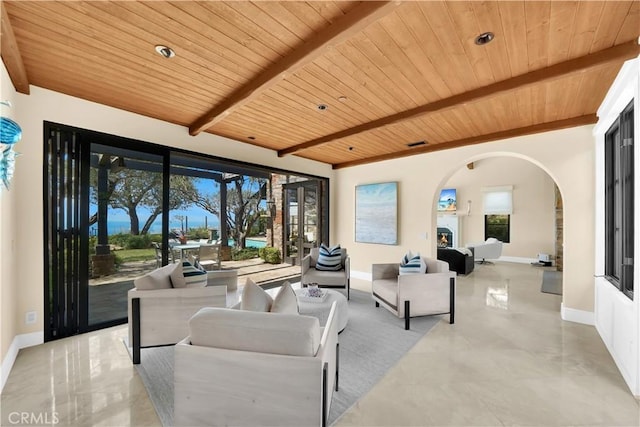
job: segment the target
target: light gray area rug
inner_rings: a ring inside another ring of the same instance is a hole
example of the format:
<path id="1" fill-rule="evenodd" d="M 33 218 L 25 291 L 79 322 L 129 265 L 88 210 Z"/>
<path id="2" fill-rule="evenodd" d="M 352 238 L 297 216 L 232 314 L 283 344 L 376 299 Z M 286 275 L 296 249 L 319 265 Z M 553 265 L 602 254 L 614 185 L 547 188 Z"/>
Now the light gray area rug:
<path id="1" fill-rule="evenodd" d="M 559 295 L 562 295 L 563 290 L 562 275 L 562 271 L 548 270 L 544 270 L 543 273 L 543 277 L 542 281 L 541 292 Z"/>
<path id="2" fill-rule="evenodd" d="M 330 426 L 375 385 L 391 367 L 395 365 L 405 353 L 439 321 L 442 316 L 417 317 L 411 319 L 411 330 L 404 331 L 404 320 L 398 318 L 382 307 L 376 308 L 370 294 L 352 289 L 349 304 L 349 321 L 344 331 L 339 334 L 340 352 L 339 392 L 334 392 L 329 419 Z M 173 374 L 174 346 L 141 349 L 141 364 L 136 367 L 146 387 L 160 419 L 164 427 L 173 425 Z"/>

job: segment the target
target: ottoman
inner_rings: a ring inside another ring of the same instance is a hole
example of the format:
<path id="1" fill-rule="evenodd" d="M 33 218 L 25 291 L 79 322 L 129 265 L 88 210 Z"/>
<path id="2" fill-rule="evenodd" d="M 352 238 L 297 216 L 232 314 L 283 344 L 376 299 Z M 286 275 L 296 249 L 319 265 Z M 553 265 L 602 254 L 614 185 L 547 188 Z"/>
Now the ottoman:
<path id="1" fill-rule="evenodd" d="M 319 319 L 321 327 L 325 325 L 328 317 L 331 306 L 334 301 L 336 302 L 336 310 L 338 330 L 340 332 L 346 327 L 348 320 L 348 304 L 347 299 L 341 292 L 330 290 L 326 290 L 327 296 L 324 301 L 318 302 L 310 302 L 301 300 L 298 298 L 299 313 L 305 315 L 316 317 Z M 299 289 L 295 291 L 296 295 L 300 295 L 303 290 Z"/>

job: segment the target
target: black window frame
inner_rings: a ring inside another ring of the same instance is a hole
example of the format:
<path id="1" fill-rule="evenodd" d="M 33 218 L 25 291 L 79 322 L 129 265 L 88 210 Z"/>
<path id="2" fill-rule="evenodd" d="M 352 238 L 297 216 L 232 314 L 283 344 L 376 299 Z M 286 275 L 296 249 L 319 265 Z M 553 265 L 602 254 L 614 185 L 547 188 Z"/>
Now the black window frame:
<path id="1" fill-rule="evenodd" d="M 605 265 L 605 278 L 632 300 L 634 295 L 633 269 L 634 263 L 634 125 L 634 108 L 632 100 L 607 131 L 605 135 L 604 147 L 605 167 Z"/>
<path id="2" fill-rule="evenodd" d="M 485 214 L 484 219 L 484 230 L 485 240 L 492 237 L 497 239 L 505 243 L 510 243 L 510 214 Z M 489 232 L 489 228 L 499 226 L 503 224 L 490 223 L 490 217 L 499 217 L 506 217 L 506 227 L 505 234 L 499 236 Z"/>

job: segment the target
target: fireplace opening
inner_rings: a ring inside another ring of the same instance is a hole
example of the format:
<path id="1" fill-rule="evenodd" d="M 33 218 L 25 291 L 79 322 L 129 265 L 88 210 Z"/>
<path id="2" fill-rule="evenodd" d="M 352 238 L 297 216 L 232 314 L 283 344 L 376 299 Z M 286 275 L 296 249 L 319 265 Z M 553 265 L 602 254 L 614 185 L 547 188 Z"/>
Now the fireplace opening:
<path id="1" fill-rule="evenodd" d="M 438 237 L 437 238 L 438 243 L 438 247 L 445 248 L 449 248 L 453 247 L 453 232 L 448 228 L 442 227 L 438 227 L 437 230 Z"/>

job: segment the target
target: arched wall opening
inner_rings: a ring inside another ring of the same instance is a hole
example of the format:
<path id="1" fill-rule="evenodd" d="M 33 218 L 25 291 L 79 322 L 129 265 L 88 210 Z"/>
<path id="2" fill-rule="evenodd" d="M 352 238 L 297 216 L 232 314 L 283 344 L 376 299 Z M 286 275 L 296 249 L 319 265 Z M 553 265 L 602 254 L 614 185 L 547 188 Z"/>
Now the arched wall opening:
<path id="1" fill-rule="evenodd" d="M 437 243 L 434 238 L 437 221 L 437 214 L 434 207 L 441 189 L 455 172 L 469 163 L 498 156 L 523 159 L 543 170 L 557 185 L 562 196 L 564 217 L 564 267 L 562 305 L 562 319 L 593 325 L 594 289 L 594 238 L 595 174 L 594 167 L 595 155 L 592 125 L 572 128 L 507 139 L 494 142 L 463 147 L 337 170 L 332 195 L 331 241 L 349 248 L 352 274 L 366 280 L 371 275 L 371 263 L 396 262 L 409 250 L 418 251 L 425 256 L 436 257 Z M 396 245 L 378 245 L 356 242 L 354 237 L 355 199 L 355 186 L 378 182 L 398 182 L 398 241 Z M 481 206 L 471 206 L 474 213 Z"/>
<path id="2" fill-rule="evenodd" d="M 534 268 L 540 266 L 538 254 L 549 254 L 553 263 L 553 267 L 541 269 L 540 275 L 553 284 L 552 278 L 562 279 L 562 272 L 556 273 L 556 255 L 562 251 L 563 243 L 562 238 L 563 218 L 561 214 L 562 202 L 562 191 L 548 169 L 538 161 L 528 156 L 510 152 L 488 152 L 480 155 L 470 156 L 450 165 L 450 169 L 441 176 L 433 196 L 431 215 L 433 255 L 446 244 L 450 248 L 462 248 L 469 244 L 476 244 L 485 240 L 483 200 L 483 189 L 487 187 L 513 186 L 513 211 L 509 218 L 509 241 L 503 244 L 500 260 L 528 264 Z M 455 189 L 457 198 L 457 210 L 443 212 L 438 210 L 440 189 Z M 475 268 L 490 268 L 476 264 Z"/>

